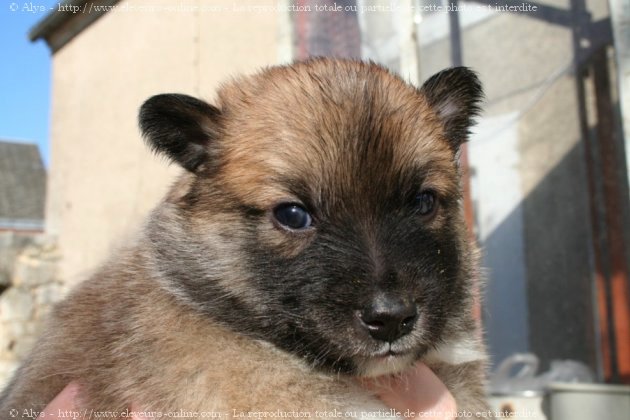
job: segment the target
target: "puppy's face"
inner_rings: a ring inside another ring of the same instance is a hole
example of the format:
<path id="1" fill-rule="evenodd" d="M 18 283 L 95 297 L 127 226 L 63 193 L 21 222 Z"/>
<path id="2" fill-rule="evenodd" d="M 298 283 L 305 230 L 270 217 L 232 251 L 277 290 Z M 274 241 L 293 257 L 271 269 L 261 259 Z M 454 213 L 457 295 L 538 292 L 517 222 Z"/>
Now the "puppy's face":
<path id="1" fill-rule="evenodd" d="M 455 153 L 466 137 L 471 118 L 475 115 L 481 91 L 475 75 L 462 67 L 438 74 L 418 91 L 378 66 L 348 61 L 316 60 L 287 67 L 274 67 L 255 76 L 234 81 L 221 89 L 218 108 L 183 95 L 161 95 L 150 99 L 141 110 L 141 126 L 152 147 L 171 156 L 191 172 L 180 181 L 156 216 L 150 236 L 162 284 L 191 305 L 232 329 L 271 342 L 303 357 L 313 364 L 360 375 L 373 375 L 401 370 L 440 342 L 469 306 L 470 258 L 460 206 L 460 192 Z"/>

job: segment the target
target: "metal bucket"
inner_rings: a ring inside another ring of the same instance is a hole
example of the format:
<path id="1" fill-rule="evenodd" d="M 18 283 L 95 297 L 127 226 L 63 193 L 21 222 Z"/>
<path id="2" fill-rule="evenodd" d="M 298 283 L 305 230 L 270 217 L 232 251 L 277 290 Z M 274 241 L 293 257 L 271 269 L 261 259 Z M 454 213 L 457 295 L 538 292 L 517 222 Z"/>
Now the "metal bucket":
<path id="1" fill-rule="evenodd" d="M 630 386 L 620 385 L 588 384 L 582 383 L 551 383 L 548 387 L 548 392 L 544 404 L 544 410 L 548 415 L 549 420 L 593 420 L 597 419 L 616 420 L 630 420 Z"/>

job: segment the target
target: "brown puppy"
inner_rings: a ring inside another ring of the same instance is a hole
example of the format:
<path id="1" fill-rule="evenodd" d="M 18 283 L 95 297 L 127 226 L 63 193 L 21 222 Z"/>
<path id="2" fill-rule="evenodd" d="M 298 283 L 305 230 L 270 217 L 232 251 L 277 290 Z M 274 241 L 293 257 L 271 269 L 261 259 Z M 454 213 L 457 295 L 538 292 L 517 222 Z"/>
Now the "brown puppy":
<path id="1" fill-rule="evenodd" d="M 288 66 L 268 68 L 256 75 L 233 80 L 221 88 L 217 107 L 184 95 L 159 95 L 148 100 L 140 111 L 140 125 L 150 146 L 188 169 L 151 216 L 139 240 L 114 257 L 55 309 L 49 328 L 0 399 L 1 418 L 11 409 L 40 411 L 70 380 L 81 380 L 87 393 L 82 404 L 89 409 L 122 413 L 133 400 L 150 412 L 212 412 L 230 416 L 249 411 L 279 413 L 337 409 L 357 417 L 384 406 L 354 383 L 352 377 L 399 373 L 421 359 L 433 367 L 455 396 L 460 410 L 483 411 L 484 354 L 471 315 L 477 261 L 464 225 L 456 154 L 466 137 L 482 95 L 477 77 L 466 68 L 449 69 L 431 78 L 419 90 L 375 64 L 321 58 Z"/>

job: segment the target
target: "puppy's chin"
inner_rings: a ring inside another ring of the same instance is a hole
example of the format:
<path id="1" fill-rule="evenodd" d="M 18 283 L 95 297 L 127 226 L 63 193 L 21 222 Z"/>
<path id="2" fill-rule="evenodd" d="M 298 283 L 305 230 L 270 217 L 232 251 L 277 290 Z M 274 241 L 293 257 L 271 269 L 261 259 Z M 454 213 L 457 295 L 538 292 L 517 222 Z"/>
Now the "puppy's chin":
<path id="1" fill-rule="evenodd" d="M 384 375 L 389 375 L 399 373 L 409 368 L 417 360 L 417 356 L 411 352 L 409 353 L 401 354 L 397 355 L 393 354 L 388 354 L 381 356 L 367 357 L 356 361 L 356 366 L 357 376 L 364 377 L 376 377 Z"/>

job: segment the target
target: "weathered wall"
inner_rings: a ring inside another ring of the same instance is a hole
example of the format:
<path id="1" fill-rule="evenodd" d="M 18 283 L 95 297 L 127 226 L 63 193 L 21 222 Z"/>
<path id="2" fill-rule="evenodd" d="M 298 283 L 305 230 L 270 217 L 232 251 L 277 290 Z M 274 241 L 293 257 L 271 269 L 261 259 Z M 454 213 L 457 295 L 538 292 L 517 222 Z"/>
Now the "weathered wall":
<path id="1" fill-rule="evenodd" d="M 41 332 L 45 319 L 53 304 L 65 294 L 66 289 L 58 276 L 59 253 L 53 238 L 43 235 L 18 235 L 3 231 L 0 235 L 0 270 L 5 276 L 6 281 L 2 286 L 0 297 L 0 391 L 4 387 L 21 361 L 26 355 Z"/>

